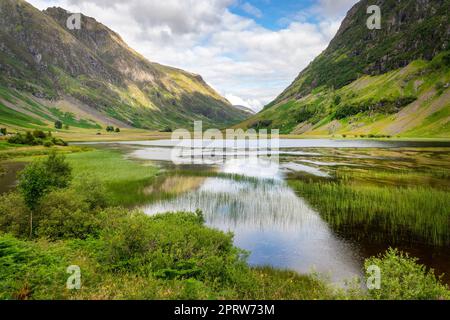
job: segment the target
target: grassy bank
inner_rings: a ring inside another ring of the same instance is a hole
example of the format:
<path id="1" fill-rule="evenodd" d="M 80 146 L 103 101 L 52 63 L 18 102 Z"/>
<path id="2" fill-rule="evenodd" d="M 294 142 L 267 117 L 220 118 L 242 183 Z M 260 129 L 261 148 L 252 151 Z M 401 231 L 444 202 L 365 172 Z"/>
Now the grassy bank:
<path id="1" fill-rule="evenodd" d="M 409 170 L 379 171 L 369 169 L 351 170 L 341 169 L 336 172 L 336 180 L 313 179 L 291 180 L 290 185 L 315 208 L 320 212 L 323 218 L 337 230 L 358 238 L 369 239 L 374 241 L 388 239 L 393 243 L 408 241 L 413 242 L 422 242 L 433 245 L 442 246 L 448 246 L 450 242 L 450 198 L 448 183 L 448 171 L 442 170 L 433 170 L 422 172 Z"/>
<path id="2" fill-rule="evenodd" d="M 106 187 L 109 192 L 110 201 L 111 205 L 116 205 L 127 206 L 139 204 L 145 202 L 147 199 L 143 191 L 151 183 L 158 173 L 158 169 L 152 166 L 146 166 L 131 160 L 125 159 L 123 155 L 118 152 L 101 150 L 92 151 L 68 155 L 67 159 L 72 167 L 75 179 L 81 182 L 86 177 L 94 178 Z"/>

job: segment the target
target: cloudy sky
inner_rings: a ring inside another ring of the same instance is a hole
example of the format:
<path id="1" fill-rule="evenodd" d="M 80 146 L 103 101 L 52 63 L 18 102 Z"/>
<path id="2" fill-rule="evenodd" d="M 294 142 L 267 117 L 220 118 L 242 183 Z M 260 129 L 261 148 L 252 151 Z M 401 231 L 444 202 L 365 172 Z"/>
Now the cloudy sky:
<path id="1" fill-rule="evenodd" d="M 325 48 L 336 32 L 345 14 L 357 0 L 126 0 L 26 0 L 41 10 L 51 6 L 60 6 L 72 12 L 79 12 L 95 18 L 120 34 L 129 45 L 152 61 L 184 69 L 202 75 L 206 81 L 234 104 L 244 105 L 259 110 L 273 99 L 287 87 L 304 67 Z"/>

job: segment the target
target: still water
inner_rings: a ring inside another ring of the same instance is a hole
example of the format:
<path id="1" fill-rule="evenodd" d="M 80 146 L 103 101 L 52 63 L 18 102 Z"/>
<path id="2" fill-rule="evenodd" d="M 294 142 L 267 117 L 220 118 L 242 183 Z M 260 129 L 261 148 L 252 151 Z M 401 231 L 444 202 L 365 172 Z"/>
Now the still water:
<path id="1" fill-rule="evenodd" d="M 148 161 L 161 167 L 169 173 L 161 182 L 148 188 L 149 203 L 141 208 L 149 215 L 174 211 L 189 211 L 202 210 L 209 226 L 234 233 L 235 245 L 250 252 L 248 263 L 255 265 L 267 265 L 284 269 L 292 269 L 302 273 L 315 271 L 340 284 L 355 277 L 361 276 L 363 259 L 382 252 L 390 246 L 389 242 L 379 244 L 365 243 L 335 233 L 318 212 L 313 209 L 287 185 L 286 179 L 291 175 L 299 174 L 332 179 L 333 169 L 340 166 L 354 168 L 380 165 L 393 168 L 400 165 L 411 168 L 417 165 L 417 158 L 411 157 L 412 152 L 420 157 L 422 153 L 436 159 L 433 153 L 438 149 L 449 152 L 450 144 L 442 142 L 423 142 L 304 140 L 281 139 L 277 150 L 268 150 L 253 142 L 206 141 L 202 143 L 186 144 L 175 153 L 174 143 L 168 140 L 107 143 L 100 147 L 116 148 L 126 152 L 128 158 L 144 161 Z M 450 253 L 448 249 L 416 246 L 398 246 L 421 258 L 421 262 L 435 268 L 440 273 L 450 273 Z"/>

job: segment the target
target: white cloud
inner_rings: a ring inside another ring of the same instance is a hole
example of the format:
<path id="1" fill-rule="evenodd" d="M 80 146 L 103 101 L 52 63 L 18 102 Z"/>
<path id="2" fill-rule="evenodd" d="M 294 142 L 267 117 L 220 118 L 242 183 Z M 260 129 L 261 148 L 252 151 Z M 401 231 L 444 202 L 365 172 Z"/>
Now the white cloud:
<path id="1" fill-rule="evenodd" d="M 263 14 L 262 14 L 261 10 L 247 2 L 245 2 L 241 7 L 245 12 L 257 18 L 261 18 Z"/>
<path id="2" fill-rule="evenodd" d="M 125 2 L 118 0 L 28 0 L 33 4 L 42 9 L 56 4 L 73 12 L 81 12 L 98 20 L 120 34 L 129 45 L 152 61 L 181 68 L 202 75 L 204 79 L 223 95 L 234 101 L 257 110 L 279 95 L 293 80 L 304 67 L 325 48 L 338 28 L 343 14 L 336 14 L 349 8 L 357 0 L 343 0 L 339 1 L 321 0 L 312 9 L 319 18 L 319 23 L 309 23 L 304 19 L 290 20 L 282 30 L 270 30 L 259 25 L 252 19 L 233 14 L 229 9 L 230 5 L 235 4 L 235 0 L 129 0 Z M 261 13 L 259 9 L 246 6 L 250 14 L 257 16 Z"/>
<path id="3" fill-rule="evenodd" d="M 348 10 L 355 4 L 361 0 L 318 0 L 317 4 L 311 8 L 311 13 L 320 15 L 328 19 L 338 19 L 345 15 Z"/>

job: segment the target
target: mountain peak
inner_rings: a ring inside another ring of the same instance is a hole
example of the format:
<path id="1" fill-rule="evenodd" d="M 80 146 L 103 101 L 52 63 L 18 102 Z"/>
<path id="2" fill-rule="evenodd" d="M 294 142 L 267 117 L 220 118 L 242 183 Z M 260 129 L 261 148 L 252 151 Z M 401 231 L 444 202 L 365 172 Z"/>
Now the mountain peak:
<path id="1" fill-rule="evenodd" d="M 0 86 L 31 93 L 36 96 L 54 100 L 64 99 L 68 96 L 85 105 L 84 110 L 89 109 L 114 118 L 131 126 L 152 129 L 191 125 L 194 120 L 203 120 L 206 126 L 221 126 L 234 123 L 244 119 L 248 114 L 234 107 L 204 82 L 202 77 L 185 71 L 151 62 L 128 46 L 118 34 L 93 18 L 81 14 L 81 28 L 72 30 L 67 27 L 67 19 L 73 14 L 62 8 L 53 7 L 40 11 L 22 0 L 1 0 L 0 10 L 9 14 L 0 18 L 0 69 L 1 73 Z"/>

